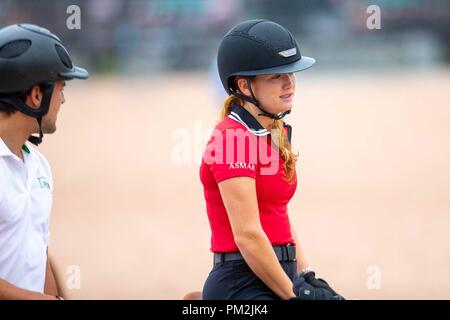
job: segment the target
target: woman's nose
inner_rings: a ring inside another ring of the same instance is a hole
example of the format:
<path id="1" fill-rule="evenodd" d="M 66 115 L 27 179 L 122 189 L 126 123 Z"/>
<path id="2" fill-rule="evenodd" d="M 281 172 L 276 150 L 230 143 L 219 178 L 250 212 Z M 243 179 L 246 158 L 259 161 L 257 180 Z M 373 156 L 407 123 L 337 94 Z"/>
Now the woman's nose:
<path id="1" fill-rule="evenodd" d="M 287 73 L 289 74 L 284 74 L 283 77 L 284 83 L 283 81 L 284 87 L 289 88 L 293 86 L 294 86 L 295 82 L 295 75 L 292 73 Z"/>

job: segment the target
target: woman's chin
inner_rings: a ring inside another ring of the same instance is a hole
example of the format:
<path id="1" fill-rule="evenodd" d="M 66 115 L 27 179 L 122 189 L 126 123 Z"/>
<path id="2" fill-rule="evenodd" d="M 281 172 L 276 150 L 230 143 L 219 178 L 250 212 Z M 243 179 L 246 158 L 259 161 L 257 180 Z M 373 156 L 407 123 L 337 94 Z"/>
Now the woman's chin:
<path id="1" fill-rule="evenodd" d="M 281 111 L 278 113 L 280 113 L 284 112 L 289 111 L 291 110 L 293 106 L 292 103 L 288 103 L 284 105 L 283 108 L 280 108 Z"/>

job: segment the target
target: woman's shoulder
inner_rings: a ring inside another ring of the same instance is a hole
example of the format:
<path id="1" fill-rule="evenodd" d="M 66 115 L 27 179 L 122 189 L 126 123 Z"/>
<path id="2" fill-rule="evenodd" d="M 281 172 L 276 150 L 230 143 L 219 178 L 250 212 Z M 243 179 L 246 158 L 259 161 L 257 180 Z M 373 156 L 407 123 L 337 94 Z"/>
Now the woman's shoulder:
<path id="1" fill-rule="evenodd" d="M 226 117 L 218 123 L 212 132 L 210 142 L 214 141 L 218 142 L 223 141 L 224 143 L 230 139 L 234 140 L 235 138 L 239 137 L 239 139 L 243 139 L 257 140 L 257 136 L 251 133 L 247 127 L 240 122 L 236 121 L 229 117 Z"/>
<path id="2" fill-rule="evenodd" d="M 245 126 L 244 126 L 240 123 L 234 120 L 227 116 L 216 125 L 215 129 L 221 131 L 221 132 L 225 132 L 227 129 L 232 130 L 241 129 L 246 130 Z"/>

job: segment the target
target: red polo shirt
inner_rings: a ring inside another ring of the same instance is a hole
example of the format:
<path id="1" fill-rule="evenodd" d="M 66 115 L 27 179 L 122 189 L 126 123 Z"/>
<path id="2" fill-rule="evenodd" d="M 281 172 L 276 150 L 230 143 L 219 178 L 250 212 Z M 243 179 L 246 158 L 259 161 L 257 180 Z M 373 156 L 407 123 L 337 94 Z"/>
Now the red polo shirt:
<path id="1" fill-rule="evenodd" d="M 245 176 L 255 179 L 257 198 L 261 225 L 272 245 L 280 245 L 289 243 L 294 244 L 290 229 L 290 224 L 287 212 L 287 204 L 294 195 L 297 185 L 297 181 L 291 184 L 283 179 L 283 160 L 271 142 L 270 132 L 263 128 L 252 115 L 236 103 L 232 108 L 231 114 L 217 125 L 208 143 L 203 156 L 200 171 L 200 179 L 203 185 L 207 212 L 212 233 L 211 238 L 211 252 L 235 252 L 239 250 L 235 242 L 227 212 L 224 206 L 218 186 L 219 182 L 234 177 Z"/>

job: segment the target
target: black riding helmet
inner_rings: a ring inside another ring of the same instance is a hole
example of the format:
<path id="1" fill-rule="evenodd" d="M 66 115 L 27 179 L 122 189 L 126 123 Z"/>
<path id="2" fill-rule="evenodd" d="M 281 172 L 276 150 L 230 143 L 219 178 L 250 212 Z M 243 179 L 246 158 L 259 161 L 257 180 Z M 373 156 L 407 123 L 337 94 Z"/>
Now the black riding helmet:
<path id="1" fill-rule="evenodd" d="M 36 145 L 42 142 L 43 133 L 41 126 L 42 119 L 48 112 L 55 81 L 77 79 L 88 79 L 88 73 L 85 69 L 74 66 L 68 52 L 58 37 L 45 28 L 30 24 L 16 24 L 0 29 L 0 101 L 27 115 L 37 119 L 40 130 L 39 137 L 31 136 L 29 140 Z M 22 98 L 34 85 L 40 85 L 43 90 L 43 97 L 39 109 L 32 108 L 25 104 Z"/>
<path id="2" fill-rule="evenodd" d="M 242 22 L 231 29 L 224 37 L 221 42 L 218 52 L 218 69 L 222 83 L 227 93 L 238 97 L 254 104 L 262 111 L 261 115 L 269 117 L 273 119 L 281 119 L 290 112 L 290 110 L 277 114 L 270 113 L 264 110 L 255 96 L 251 88 L 250 78 L 257 75 L 293 73 L 304 70 L 310 67 L 315 63 L 315 59 L 309 57 L 301 56 L 298 45 L 291 33 L 281 25 L 268 20 L 250 20 Z M 239 92 L 232 81 L 235 76 L 241 76 L 246 77 L 252 97 L 246 96 Z"/>

